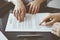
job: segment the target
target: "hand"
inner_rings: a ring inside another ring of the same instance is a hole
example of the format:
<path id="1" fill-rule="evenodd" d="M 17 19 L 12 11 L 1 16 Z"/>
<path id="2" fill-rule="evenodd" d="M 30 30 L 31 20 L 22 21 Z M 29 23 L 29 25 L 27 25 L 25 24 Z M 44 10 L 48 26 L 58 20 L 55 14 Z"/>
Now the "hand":
<path id="1" fill-rule="evenodd" d="M 46 24 L 46 26 L 54 24 L 55 22 L 59 22 L 60 20 L 60 13 L 54 13 L 56 14 L 51 14 L 46 17 L 40 24 L 41 25 L 44 21 Z M 47 22 L 50 18 L 51 20 L 48 22 Z"/>
<path id="2" fill-rule="evenodd" d="M 42 0 L 35 0 L 33 1 L 27 4 L 29 5 L 26 6 L 30 6 L 29 11 L 29 13 L 35 14 L 39 11 L 40 5 L 42 2 Z"/>
<path id="3" fill-rule="evenodd" d="M 26 9 L 23 3 L 24 2 L 20 2 L 20 4 L 16 5 L 15 6 L 14 11 L 14 15 L 17 19 L 18 20 L 22 22 L 23 20 L 24 22 L 24 18 L 26 13 Z"/>

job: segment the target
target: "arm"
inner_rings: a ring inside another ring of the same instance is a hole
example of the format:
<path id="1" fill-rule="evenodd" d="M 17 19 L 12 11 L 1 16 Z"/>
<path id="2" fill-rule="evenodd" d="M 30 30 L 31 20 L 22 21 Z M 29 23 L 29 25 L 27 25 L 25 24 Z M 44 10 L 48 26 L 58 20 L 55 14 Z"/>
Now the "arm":
<path id="1" fill-rule="evenodd" d="M 21 1 L 23 0 L 11 0 L 11 2 L 15 5 L 14 12 L 13 10 L 14 15 L 18 21 L 19 20 L 20 22 L 24 21 L 24 18 L 26 13 L 26 9 L 23 2 Z"/>
<path id="2" fill-rule="evenodd" d="M 28 4 L 29 8 L 29 13 L 34 14 L 38 13 L 40 9 L 42 3 L 46 1 L 47 0 L 34 0 Z"/>
<path id="3" fill-rule="evenodd" d="M 19 5 L 21 1 L 22 3 L 22 0 L 11 0 L 11 2 L 15 5 Z"/>
<path id="4" fill-rule="evenodd" d="M 38 2 L 41 3 L 45 2 L 47 0 L 38 0 Z M 37 1 L 37 0 L 33 0 L 36 1 Z"/>
<path id="5" fill-rule="evenodd" d="M 39 24 L 41 25 L 44 21 L 46 25 L 46 26 L 51 25 L 52 25 L 57 22 L 60 22 L 60 13 L 53 13 L 49 15 Z M 50 21 L 49 22 L 49 20 L 50 20 Z"/>

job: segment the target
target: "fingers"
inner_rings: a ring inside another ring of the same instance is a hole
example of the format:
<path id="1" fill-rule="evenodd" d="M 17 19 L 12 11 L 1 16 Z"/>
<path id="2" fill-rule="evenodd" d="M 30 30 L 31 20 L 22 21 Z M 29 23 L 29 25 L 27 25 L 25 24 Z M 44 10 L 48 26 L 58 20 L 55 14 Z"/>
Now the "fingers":
<path id="1" fill-rule="evenodd" d="M 31 5 L 29 9 L 29 13 L 34 14 L 35 10 L 35 6 Z"/>
<path id="2" fill-rule="evenodd" d="M 33 5 L 32 9 L 31 14 L 34 14 L 35 8 Z"/>
<path id="3" fill-rule="evenodd" d="M 56 21 L 54 18 L 52 21 L 46 23 L 47 26 L 50 25 L 54 24 Z"/>
<path id="4" fill-rule="evenodd" d="M 20 16 L 20 22 L 24 21 L 25 13 L 26 15 L 26 10 L 22 9 L 22 12 Z"/>
<path id="5" fill-rule="evenodd" d="M 17 9 L 16 13 L 16 17 L 18 21 L 18 16 L 19 12 Z"/>
<path id="6" fill-rule="evenodd" d="M 20 22 L 21 11 L 20 9 L 18 15 L 18 19 Z"/>
<path id="7" fill-rule="evenodd" d="M 40 24 L 40 25 L 44 22 L 46 22 L 46 26 L 54 24 L 57 20 L 54 18 L 50 21 L 48 23 L 47 21 L 53 17 L 50 15 L 46 17 Z"/>
<path id="8" fill-rule="evenodd" d="M 15 14 L 16 10 L 13 11 L 15 17 Z"/>
<path id="9" fill-rule="evenodd" d="M 39 7 L 31 5 L 29 9 L 29 13 L 34 14 L 35 14 L 39 11 Z"/>
<path id="10" fill-rule="evenodd" d="M 30 6 L 31 3 L 29 3 L 25 6 Z"/>
<path id="11" fill-rule="evenodd" d="M 31 3 L 29 3 L 25 6 L 30 6 L 29 9 L 29 13 L 31 13 L 33 5 L 32 7 Z"/>
<path id="12" fill-rule="evenodd" d="M 20 10 L 14 10 L 14 15 L 18 21 L 19 20 L 20 22 L 24 21 L 25 13 L 26 15 L 26 10 L 22 9 Z"/>
<path id="13" fill-rule="evenodd" d="M 45 22 L 49 19 L 50 19 L 51 16 L 50 15 L 46 17 L 39 25 L 40 25 L 44 22 Z"/>
<path id="14" fill-rule="evenodd" d="M 38 7 L 35 7 L 34 15 L 35 14 L 38 12 Z"/>
<path id="15" fill-rule="evenodd" d="M 17 19 L 18 21 L 18 13 L 17 15 L 18 11 L 19 10 L 14 10 L 14 15 Z"/>
<path id="16" fill-rule="evenodd" d="M 32 6 L 33 8 L 32 4 L 29 9 L 29 13 L 33 12 L 32 11 Z"/>
<path id="17" fill-rule="evenodd" d="M 38 13 L 40 8 L 41 7 L 37 7 L 37 12 L 35 13 Z"/>

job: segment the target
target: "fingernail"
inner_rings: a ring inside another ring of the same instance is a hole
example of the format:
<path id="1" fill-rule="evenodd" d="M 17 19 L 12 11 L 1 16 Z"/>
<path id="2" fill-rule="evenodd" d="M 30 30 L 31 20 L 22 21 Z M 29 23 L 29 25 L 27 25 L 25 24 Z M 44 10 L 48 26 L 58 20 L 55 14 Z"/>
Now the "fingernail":
<path id="1" fill-rule="evenodd" d="M 40 23 L 39 25 L 41 25 Z"/>
<path id="2" fill-rule="evenodd" d="M 21 19 L 20 22 L 23 22 L 24 20 L 25 19 Z"/>
<path id="3" fill-rule="evenodd" d="M 45 25 L 48 26 L 48 24 Z"/>
<path id="4" fill-rule="evenodd" d="M 18 18 L 17 19 L 18 21 Z"/>

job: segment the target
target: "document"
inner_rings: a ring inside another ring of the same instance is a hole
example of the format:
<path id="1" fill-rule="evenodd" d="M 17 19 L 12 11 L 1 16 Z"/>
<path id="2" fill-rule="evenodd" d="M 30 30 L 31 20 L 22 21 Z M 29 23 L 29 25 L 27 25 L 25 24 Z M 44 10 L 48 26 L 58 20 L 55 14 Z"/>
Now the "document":
<path id="1" fill-rule="evenodd" d="M 39 25 L 39 24 L 43 19 L 49 15 L 49 13 L 38 13 L 34 15 L 27 13 L 25 18 L 23 22 L 19 22 L 15 17 L 13 13 L 10 13 L 9 16 L 6 27 L 5 31 L 8 32 L 51 32 L 51 26 Z"/>
<path id="2" fill-rule="evenodd" d="M 60 1 L 60 0 L 56 1 L 58 0 L 51 0 L 47 5 L 47 7 L 55 8 L 60 9 L 60 3 L 59 5 Z M 49 1 L 50 0 L 48 0 L 48 1 Z"/>
<path id="3" fill-rule="evenodd" d="M 0 40 L 8 40 L 1 31 L 0 32 Z"/>

